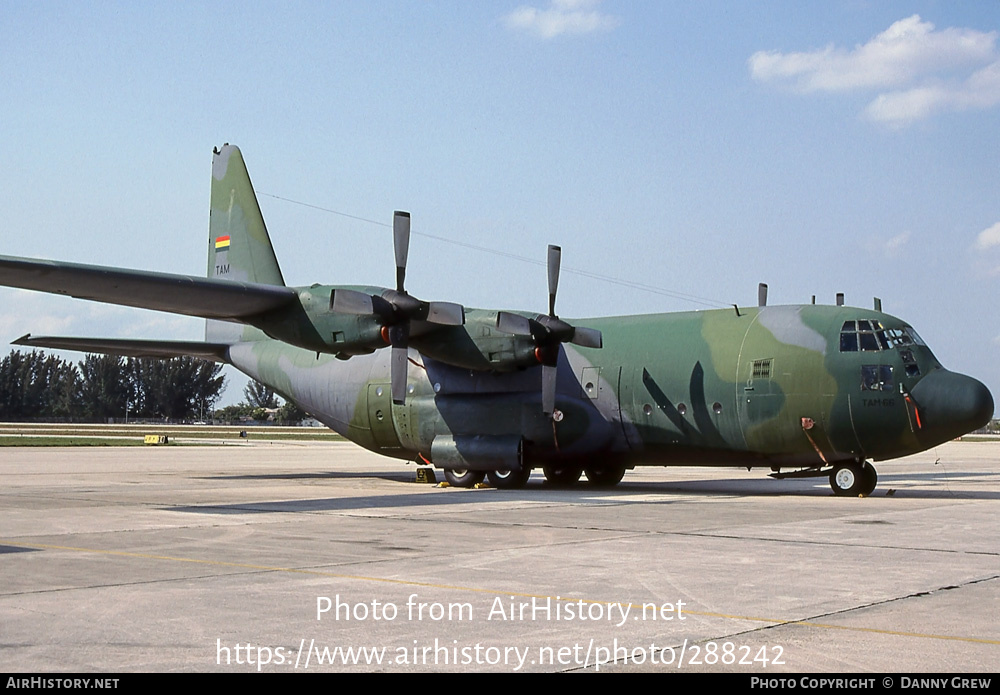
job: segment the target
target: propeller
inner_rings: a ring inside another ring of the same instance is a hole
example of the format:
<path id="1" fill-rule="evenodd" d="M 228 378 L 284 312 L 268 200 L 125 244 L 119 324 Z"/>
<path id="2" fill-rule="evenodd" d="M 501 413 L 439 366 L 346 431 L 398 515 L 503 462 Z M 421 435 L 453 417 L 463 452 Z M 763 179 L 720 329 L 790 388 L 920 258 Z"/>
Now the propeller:
<path id="1" fill-rule="evenodd" d="M 531 318 L 503 311 L 497 313 L 497 329 L 503 332 L 516 335 L 531 336 L 536 345 L 535 357 L 542 367 L 542 408 L 545 415 L 550 417 L 554 414 L 559 350 L 560 343 L 570 342 L 583 347 L 601 348 L 603 344 L 602 333 L 596 329 L 574 326 L 558 318 L 555 312 L 555 305 L 561 261 L 561 247 L 549 244 L 547 257 L 549 313 Z"/>
<path id="2" fill-rule="evenodd" d="M 392 401 L 397 404 L 405 404 L 409 336 L 411 321 L 423 321 L 439 325 L 463 325 L 465 320 L 463 305 L 447 302 L 425 302 L 409 295 L 405 289 L 405 279 L 410 233 L 410 216 L 409 212 L 395 211 L 393 221 L 393 238 L 396 269 L 396 290 L 387 289 L 378 296 L 347 289 L 336 289 L 331 293 L 330 307 L 333 312 L 355 315 L 369 315 L 377 317 L 382 325 L 382 337 L 391 348 L 390 370 Z"/>

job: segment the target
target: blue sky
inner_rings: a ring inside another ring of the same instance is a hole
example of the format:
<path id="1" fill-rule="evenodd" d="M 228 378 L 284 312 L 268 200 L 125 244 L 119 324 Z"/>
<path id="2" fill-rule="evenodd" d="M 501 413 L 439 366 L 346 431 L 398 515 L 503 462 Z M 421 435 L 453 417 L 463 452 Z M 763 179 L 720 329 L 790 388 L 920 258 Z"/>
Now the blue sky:
<path id="1" fill-rule="evenodd" d="M 946 366 L 980 378 L 1000 397 L 1000 5 L 993 2 L 650 2 L 606 0 L 516 0 L 512 2 L 98 3 L 7 2 L 0 5 L 0 253 L 195 274 L 204 273 L 211 148 L 228 141 L 242 148 L 288 283 L 393 283 L 390 228 L 288 202 L 292 200 L 388 224 L 394 209 L 411 210 L 414 231 L 406 286 L 418 296 L 478 306 L 545 310 L 545 245 L 563 245 L 559 314 L 579 316 L 689 310 L 755 302 L 757 282 L 769 283 L 771 304 L 830 302 L 843 290 L 850 305 L 871 306 L 873 296 L 916 327 Z M 11 341 L 23 333 L 198 338 L 203 328 L 197 320 L 0 289 L 0 338 Z M 240 400 L 243 381 L 234 379 L 224 401 Z M 641 281 L 655 292 L 607 280 Z"/>

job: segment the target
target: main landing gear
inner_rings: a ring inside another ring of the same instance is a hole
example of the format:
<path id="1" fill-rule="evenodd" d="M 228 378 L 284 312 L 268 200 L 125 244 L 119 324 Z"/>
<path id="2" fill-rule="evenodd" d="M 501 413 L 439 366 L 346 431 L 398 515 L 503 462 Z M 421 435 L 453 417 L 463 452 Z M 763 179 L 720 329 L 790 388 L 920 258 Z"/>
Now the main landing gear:
<path id="1" fill-rule="evenodd" d="M 518 489 L 525 485 L 530 475 L 531 468 L 515 471 L 476 471 L 465 469 L 444 469 L 444 476 L 449 485 L 453 487 L 470 488 L 482 482 L 488 475 L 490 484 L 499 489 Z"/>
<path id="2" fill-rule="evenodd" d="M 474 471 L 463 469 L 445 469 L 444 473 L 445 478 L 449 485 L 455 487 L 470 488 L 483 481 L 486 473 L 479 471 Z"/>
<path id="3" fill-rule="evenodd" d="M 839 496 L 868 496 L 873 492 L 877 484 L 877 474 L 873 466 L 867 462 L 850 462 L 835 465 L 830 475 L 830 484 L 835 494 Z"/>
<path id="4" fill-rule="evenodd" d="M 598 487 L 614 487 L 621 481 L 625 473 L 625 466 L 610 464 L 586 467 L 586 474 L 589 482 Z"/>
<path id="5" fill-rule="evenodd" d="M 523 467 L 520 471 L 491 471 L 487 474 L 492 485 L 498 489 L 520 489 L 526 484 L 530 476 L 531 468 L 527 467 Z"/>
<path id="6" fill-rule="evenodd" d="M 581 468 L 572 466 L 548 465 L 543 467 L 543 471 L 546 481 L 552 485 L 563 486 L 567 486 L 575 484 L 580 478 L 583 472 Z"/>
<path id="7" fill-rule="evenodd" d="M 621 481 L 625 473 L 625 467 L 613 464 L 590 466 L 584 469 L 577 466 L 563 465 L 547 465 L 542 468 L 547 482 L 553 485 L 567 486 L 575 484 L 585 471 L 589 483 L 594 486 L 608 488 L 613 487 Z M 521 489 L 527 482 L 531 473 L 531 468 L 525 467 L 516 471 L 501 471 L 495 470 L 486 472 L 463 469 L 446 469 L 443 474 L 449 485 L 455 487 L 470 488 L 487 478 L 492 486 L 499 489 Z"/>

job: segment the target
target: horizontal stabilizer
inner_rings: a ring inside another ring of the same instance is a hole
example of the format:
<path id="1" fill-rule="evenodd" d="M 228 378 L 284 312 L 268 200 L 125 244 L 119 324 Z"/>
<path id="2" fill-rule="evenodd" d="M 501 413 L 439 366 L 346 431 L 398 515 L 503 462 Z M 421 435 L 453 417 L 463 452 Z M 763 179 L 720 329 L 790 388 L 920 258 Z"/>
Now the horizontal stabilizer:
<path id="1" fill-rule="evenodd" d="M 173 274 L 0 256 L 0 285 L 66 295 L 77 298 L 213 319 L 239 320 L 288 305 L 296 299 L 295 291 L 286 287 Z"/>
<path id="2" fill-rule="evenodd" d="M 227 352 L 229 345 L 221 343 L 213 343 L 198 341 L 168 341 L 94 338 L 58 337 L 33 337 L 29 334 L 11 343 L 20 346 L 116 355 L 131 357 L 166 358 L 189 356 L 219 362 L 227 362 Z"/>

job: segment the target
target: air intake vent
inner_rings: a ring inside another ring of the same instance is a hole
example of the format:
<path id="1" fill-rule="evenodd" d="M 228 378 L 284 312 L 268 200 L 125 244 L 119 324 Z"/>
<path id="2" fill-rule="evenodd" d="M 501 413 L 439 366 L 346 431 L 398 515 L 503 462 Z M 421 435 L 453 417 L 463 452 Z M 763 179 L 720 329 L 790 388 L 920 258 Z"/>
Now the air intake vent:
<path id="1" fill-rule="evenodd" d="M 752 365 L 752 379 L 771 379 L 772 358 L 755 360 Z"/>

